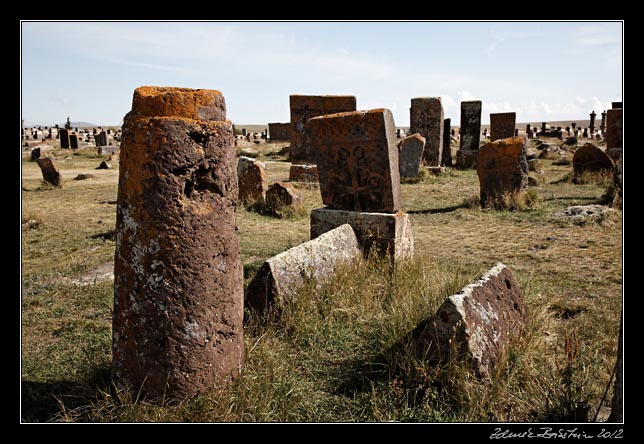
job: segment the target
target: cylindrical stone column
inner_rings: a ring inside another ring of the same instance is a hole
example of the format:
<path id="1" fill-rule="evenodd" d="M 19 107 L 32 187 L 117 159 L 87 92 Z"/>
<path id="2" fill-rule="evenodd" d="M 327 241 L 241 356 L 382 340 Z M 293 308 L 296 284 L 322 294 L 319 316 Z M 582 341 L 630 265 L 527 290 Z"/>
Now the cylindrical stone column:
<path id="1" fill-rule="evenodd" d="M 219 91 L 156 87 L 143 87 L 135 89 L 132 109 L 124 118 L 120 160 L 116 233 L 112 377 L 117 385 L 126 387 L 148 399 L 183 399 L 205 391 L 216 383 L 229 381 L 240 373 L 244 355 L 243 334 L 243 274 L 240 259 L 240 244 L 236 232 L 236 204 L 238 192 L 233 130 L 230 121 L 225 121 L 225 100 Z"/>

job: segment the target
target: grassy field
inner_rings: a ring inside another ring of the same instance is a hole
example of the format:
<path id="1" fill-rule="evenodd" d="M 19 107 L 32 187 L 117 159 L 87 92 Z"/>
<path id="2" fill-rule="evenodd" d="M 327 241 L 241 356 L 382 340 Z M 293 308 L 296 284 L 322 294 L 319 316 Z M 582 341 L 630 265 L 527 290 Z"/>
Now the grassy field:
<path id="1" fill-rule="evenodd" d="M 179 404 L 149 405 L 111 387 L 109 378 L 113 281 L 102 278 L 113 262 L 118 165 L 108 170 L 93 170 L 103 159 L 87 151 L 75 155 L 62 149 L 55 154 L 65 182 L 61 189 L 44 187 L 36 162 L 22 161 L 22 417 L 24 421 L 250 421 L 434 421 L 592 421 L 615 364 L 622 291 L 622 230 L 621 211 L 598 222 L 575 224 L 552 217 L 553 212 L 571 205 L 598 203 L 606 188 L 604 182 L 575 185 L 562 179 L 573 169 L 544 160 L 543 185 L 535 189 L 543 201 L 536 210 L 515 212 L 482 210 L 467 203 L 479 193 L 476 172 L 450 170 L 444 175 L 402 185 L 404 208 L 411 216 L 415 239 L 415 260 L 399 265 L 392 274 L 385 272 L 386 263 L 374 259 L 340 270 L 334 280 L 319 291 L 303 288 L 296 303 L 280 316 L 261 321 L 250 316 L 245 325 L 246 362 L 243 375 L 232 387 L 217 387 L 199 397 Z M 399 341 L 421 320 L 433 313 L 447 295 L 454 293 L 500 261 L 511 268 L 521 285 L 531 317 L 522 335 L 513 342 L 489 384 L 477 381 L 463 364 L 455 361 L 439 369 L 428 366 Z M 280 219 L 239 209 L 238 222 L 246 283 L 265 259 L 309 239 L 308 216 Z M 283 144 L 254 145 L 267 166 L 269 182 L 288 179 L 289 164 L 278 153 Z M 307 210 L 321 206 L 320 190 L 314 185 L 299 185 Z M 93 173 L 93 179 L 72 180 L 79 173 Z M 612 394 L 611 384 L 605 404 L 609 405 Z"/>

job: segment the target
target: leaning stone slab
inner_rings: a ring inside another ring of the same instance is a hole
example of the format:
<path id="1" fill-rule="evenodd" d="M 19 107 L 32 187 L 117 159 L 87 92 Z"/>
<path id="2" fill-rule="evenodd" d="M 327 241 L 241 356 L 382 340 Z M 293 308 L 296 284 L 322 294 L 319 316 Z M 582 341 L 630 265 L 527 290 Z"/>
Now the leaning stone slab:
<path id="1" fill-rule="evenodd" d="M 267 260 L 262 266 L 247 287 L 245 295 L 246 304 L 250 307 L 261 312 L 273 305 L 281 306 L 293 301 L 299 289 L 313 278 L 317 287 L 330 279 L 338 265 L 352 262 L 362 256 L 359 242 L 351 226 L 346 223 L 320 236 L 290 249 Z"/>
<path id="2" fill-rule="evenodd" d="M 36 161 L 41 170 L 44 181 L 56 187 L 62 187 L 62 177 L 59 171 L 54 162 L 53 158 L 49 157 L 39 157 Z"/>
<path id="3" fill-rule="evenodd" d="M 425 145 L 425 138 L 418 133 L 416 133 L 406 137 L 399 142 L 399 167 L 400 177 L 410 178 L 418 176 L 419 173 Z"/>
<path id="4" fill-rule="evenodd" d="M 311 240 L 343 224 L 347 223 L 351 225 L 359 239 L 366 257 L 373 248 L 381 255 L 390 255 L 393 260 L 409 259 L 413 256 L 414 248 L 414 242 L 412 226 L 408 215 L 402 212 L 398 212 L 394 214 L 361 212 L 338 210 L 327 208 L 319 208 L 311 210 Z"/>
<path id="5" fill-rule="evenodd" d="M 238 198 L 240 202 L 263 202 L 268 188 L 268 184 L 265 166 L 262 162 L 244 156 L 240 156 L 237 163 L 237 172 L 239 191 L 239 196 Z"/>
<path id="6" fill-rule="evenodd" d="M 323 203 L 332 208 L 355 211 L 395 212 L 401 209 L 402 205 L 400 190 L 399 159 L 395 127 L 392 113 L 387 109 L 373 109 L 375 110 L 340 113 L 311 118 L 307 123 L 307 134 L 311 135 L 311 141 L 313 148 L 317 153 L 318 172 Z"/>
<path id="7" fill-rule="evenodd" d="M 527 319 L 527 309 L 517 282 L 511 271 L 503 263 L 498 263 L 476 282 L 465 287 L 458 293 L 449 297 L 439 308 L 436 314 L 421 324 L 415 331 L 415 341 L 420 350 L 425 351 L 436 362 L 446 362 L 451 358 L 456 358 L 452 354 L 453 349 L 461 357 L 469 359 L 476 374 L 480 377 L 486 377 L 498 361 L 509 342 L 519 334 Z"/>

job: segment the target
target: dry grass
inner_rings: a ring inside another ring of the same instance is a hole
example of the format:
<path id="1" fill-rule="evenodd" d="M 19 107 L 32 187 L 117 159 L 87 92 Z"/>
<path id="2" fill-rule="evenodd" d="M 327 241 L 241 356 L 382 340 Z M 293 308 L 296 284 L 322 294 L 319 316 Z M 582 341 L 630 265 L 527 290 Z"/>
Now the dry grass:
<path id="1" fill-rule="evenodd" d="M 112 260 L 115 245 L 109 233 L 114 230 L 117 170 L 93 170 L 101 160 L 90 155 L 68 156 L 58 155 L 58 164 L 65 181 L 62 189 L 39 190 L 41 175 L 35 163 L 23 161 L 22 222 L 38 221 L 35 227 L 22 229 L 22 418 L 27 421 L 547 421 L 584 419 L 600 400 L 615 362 L 622 289 L 622 229 L 620 217 L 585 225 L 555 223 L 550 216 L 555 211 L 571 205 L 598 203 L 606 188 L 594 183 L 577 185 L 561 180 L 572 168 L 545 161 L 545 184 L 537 190 L 543 201 L 540 207 L 531 211 L 492 211 L 463 205 L 463 197 L 479 195 L 476 171 L 454 171 L 402 185 L 403 201 L 413 223 L 416 255 L 413 261 L 399 265 L 392 275 L 385 271 L 386 264 L 375 260 L 339 271 L 334 281 L 316 292 L 304 287 L 296 304 L 267 323 L 250 318 L 245 326 L 246 360 L 243 377 L 232 387 L 214 388 L 212 392 L 177 405 L 152 406 L 136 400 L 136 396 L 111 388 L 109 374 L 113 291 L 111 281 L 78 287 L 67 278 L 86 273 Z M 530 310 L 530 322 L 508 350 L 490 385 L 480 385 L 460 362 L 441 368 L 430 368 L 407 350 L 393 347 L 418 321 L 432 313 L 446 296 L 459 289 L 500 260 L 516 274 Z M 310 238 L 308 217 L 279 219 L 239 209 L 237 218 L 247 280 L 263 260 Z M 269 183 L 287 179 L 289 163 L 267 161 Z M 322 205 L 318 187 L 300 184 L 307 211 Z M 71 181 L 77 174 L 91 172 L 96 177 L 82 181 Z M 260 159 L 278 148 L 267 146 Z"/>

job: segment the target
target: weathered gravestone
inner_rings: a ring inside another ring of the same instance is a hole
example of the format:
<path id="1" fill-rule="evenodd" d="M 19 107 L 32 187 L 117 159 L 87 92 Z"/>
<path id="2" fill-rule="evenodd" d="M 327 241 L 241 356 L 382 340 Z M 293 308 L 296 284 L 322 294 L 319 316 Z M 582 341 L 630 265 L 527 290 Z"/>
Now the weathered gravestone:
<path id="1" fill-rule="evenodd" d="M 400 177 L 410 178 L 418 176 L 420 170 L 425 144 L 425 138 L 418 133 L 416 133 L 402 139 L 399 143 L 399 169 Z"/>
<path id="2" fill-rule="evenodd" d="M 269 209 L 276 213 L 281 211 L 286 207 L 290 208 L 294 211 L 300 211 L 303 206 L 302 198 L 295 188 L 291 184 L 284 182 L 276 182 L 269 186 L 266 195 L 266 204 Z"/>
<path id="3" fill-rule="evenodd" d="M 31 161 L 37 161 L 41 156 L 41 148 L 39 147 L 33 148 L 30 154 Z"/>
<path id="4" fill-rule="evenodd" d="M 246 304 L 253 309 L 262 312 L 273 305 L 281 307 L 293 301 L 298 291 L 308 282 L 314 280 L 314 284 L 318 287 L 327 281 L 340 264 L 346 264 L 360 258 L 362 254 L 357 237 L 350 225 L 344 224 L 314 239 L 292 248 L 265 261 L 247 287 L 245 295 Z"/>
<path id="5" fill-rule="evenodd" d="M 70 135 L 69 130 L 65 129 L 60 129 L 58 135 L 59 133 L 60 144 L 61 148 L 70 148 Z"/>
<path id="6" fill-rule="evenodd" d="M 480 198 L 482 207 L 487 207 L 505 193 L 516 193 L 526 188 L 528 180 L 528 165 L 526 156 L 525 139 L 521 137 L 511 137 L 513 138 L 499 139 L 488 143 L 479 150 L 477 161 L 477 170 L 480 186 Z"/>
<path id="7" fill-rule="evenodd" d="M 273 141 L 287 141 L 291 139 L 291 123 L 268 123 L 270 140 Z"/>
<path id="8" fill-rule="evenodd" d="M 527 310 L 520 288 L 512 272 L 503 263 L 498 263 L 476 282 L 465 287 L 458 293 L 449 297 L 439 308 L 436 314 L 419 325 L 413 333 L 415 343 L 421 353 L 428 355 L 433 362 L 448 362 L 452 359 L 467 359 L 477 376 L 483 378 L 489 377 L 494 366 L 500 359 L 509 343 L 519 335 L 528 317 Z"/>
<path id="9" fill-rule="evenodd" d="M 598 172 L 604 170 L 613 171 L 614 167 L 614 162 L 604 151 L 591 143 L 587 143 L 575 152 L 572 159 L 575 175 L 579 175 L 585 171 L 594 172 Z"/>
<path id="10" fill-rule="evenodd" d="M 318 183 L 318 174 L 317 165 L 307 164 L 292 164 L 289 171 L 289 181 L 296 182 L 301 182 Z"/>
<path id="11" fill-rule="evenodd" d="M 613 109 L 621 109 L 622 107 L 622 102 L 612 102 L 611 107 Z"/>
<path id="12" fill-rule="evenodd" d="M 78 136 L 75 134 L 73 133 L 69 135 L 70 148 L 73 149 L 78 149 L 79 147 L 78 140 Z"/>
<path id="13" fill-rule="evenodd" d="M 476 156 L 480 145 L 481 125 L 481 117 L 482 101 L 462 101 L 461 106 L 460 146 L 457 155 L 456 167 L 463 169 L 475 167 L 476 161 Z"/>
<path id="14" fill-rule="evenodd" d="M 307 124 L 307 132 L 312 136 L 311 145 L 318 154 L 318 172 L 323 203 L 331 208 L 355 211 L 375 211 L 394 212 L 400 210 L 402 206 L 400 194 L 399 163 L 393 116 L 388 109 L 374 109 L 376 110 L 341 113 L 311 118 Z"/>
<path id="15" fill-rule="evenodd" d="M 428 166 L 440 166 L 442 157 L 444 124 L 442 103 L 440 97 L 419 97 L 411 99 L 410 118 L 410 129 L 411 133 L 419 133 L 424 137 L 426 141 L 424 153 L 424 159 Z"/>
<path id="16" fill-rule="evenodd" d="M 450 136 L 451 128 L 451 119 L 449 118 L 444 119 L 443 140 L 442 152 L 441 161 L 441 165 L 446 166 L 452 166 L 451 140 Z"/>
<path id="17" fill-rule="evenodd" d="M 41 171 L 44 181 L 56 187 L 62 187 L 62 177 L 54 162 L 53 158 L 49 157 L 35 159 Z"/>
<path id="18" fill-rule="evenodd" d="M 337 114 L 313 118 L 307 124 L 307 132 L 315 136 L 315 148 L 318 153 L 318 170 L 323 201 L 329 207 L 311 210 L 311 234 L 312 238 L 348 222 L 360 237 L 366 255 L 374 244 L 379 254 L 390 255 L 392 261 L 413 255 L 413 234 L 408 215 L 399 211 L 402 206 L 400 194 L 399 161 L 393 117 L 388 109 L 371 110 Z"/>
<path id="19" fill-rule="evenodd" d="M 507 113 L 490 113 L 490 135 L 491 141 L 514 137 L 515 135 L 516 113 L 512 112 Z"/>
<path id="20" fill-rule="evenodd" d="M 236 231 L 235 208 L 238 195 L 234 139 L 231 122 L 225 119 L 225 101 L 220 92 L 213 90 L 161 87 L 143 87 L 135 89 L 131 111 L 124 118 L 120 163 L 116 231 L 112 376 L 117 386 L 126 386 L 137 396 L 153 400 L 184 399 L 209 389 L 219 382 L 226 382 L 240 373 L 244 354 L 243 331 L 243 275 L 240 257 L 240 246 Z"/>
<path id="21" fill-rule="evenodd" d="M 329 95 L 319 96 L 297 95 L 290 95 L 290 102 L 291 128 L 290 139 L 291 143 L 290 154 L 290 160 L 294 163 L 304 163 L 312 164 L 316 163 L 316 154 L 312 147 L 311 142 L 305 132 L 306 124 L 309 119 L 313 117 L 343 112 L 356 111 L 356 96 Z"/>
<path id="22" fill-rule="evenodd" d="M 622 109 L 621 108 L 617 109 L 611 109 L 607 111 L 606 134 L 606 148 L 618 148 L 623 146 L 622 135 L 623 135 L 622 128 Z"/>
<path id="23" fill-rule="evenodd" d="M 95 140 L 95 145 L 98 147 L 106 146 L 108 145 L 107 140 L 107 135 L 105 131 L 101 131 L 100 133 L 95 134 L 94 138 Z"/>
<path id="24" fill-rule="evenodd" d="M 237 167 L 237 173 L 239 192 L 238 198 L 240 202 L 264 202 L 266 192 L 268 188 L 268 184 L 265 166 L 263 163 L 248 157 L 242 156 L 238 158 Z"/>

